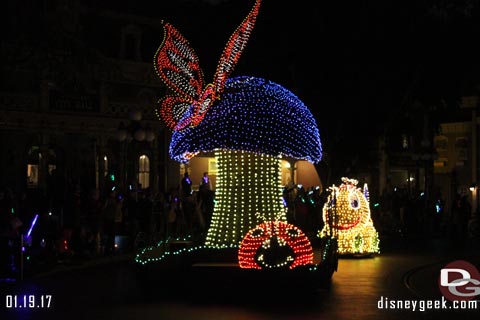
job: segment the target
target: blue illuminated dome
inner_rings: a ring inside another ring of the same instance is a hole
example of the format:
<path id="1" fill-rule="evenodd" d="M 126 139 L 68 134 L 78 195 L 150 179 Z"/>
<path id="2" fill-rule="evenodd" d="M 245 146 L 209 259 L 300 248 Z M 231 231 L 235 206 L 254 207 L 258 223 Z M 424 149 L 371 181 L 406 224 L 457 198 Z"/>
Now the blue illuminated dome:
<path id="1" fill-rule="evenodd" d="M 203 120 L 195 127 L 189 126 L 181 130 L 174 131 L 170 146 L 170 155 L 172 159 L 182 162 L 187 162 L 192 155 L 201 152 L 210 152 L 216 149 L 223 149 L 252 152 L 274 156 L 283 156 L 315 163 L 321 161 L 322 151 L 320 137 L 316 122 L 310 111 L 297 96 L 283 87 L 273 82 L 259 78 L 242 76 L 228 79 L 220 99 L 209 108 Z M 186 112 L 185 118 L 190 116 L 191 112 Z"/>

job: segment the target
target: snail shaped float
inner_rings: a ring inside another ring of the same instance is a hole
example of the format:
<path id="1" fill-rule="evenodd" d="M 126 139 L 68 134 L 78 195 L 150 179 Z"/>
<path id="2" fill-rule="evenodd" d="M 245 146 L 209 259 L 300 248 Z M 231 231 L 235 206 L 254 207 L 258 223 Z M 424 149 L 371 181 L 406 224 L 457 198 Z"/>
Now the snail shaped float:
<path id="1" fill-rule="evenodd" d="M 273 82 L 260 78 L 247 76 L 229 77 L 246 45 L 258 15 L 261 1 L 257 0 L 247 16 L 230 37 L 219 60 L 212 83 L 205 85 L 198 57 L 185 38 L 170 23 L 164 23 L 164 40 L 155 55 L 154 62 L 157 73 L 170 89 L 171 93 L 159 101 L 158 116 L 173 131 L 169 151 L 170 157 L 175 160 L 184 163 L 200 153 L 214 153 L 217 161 L 216 203 L 205 242 L 206 246 L 219 248 L 228 247 L 238 247 L 246 233 L 262 222 L 255 213 L 260 212 L 267 222 L 275 220 L 286 222 L 286 210 L 282 202 L 281 158 L 305 160 L 315 163 L 321 160 L 322 152 L 319 133 L 314 117 L 300 99 L 287 89 Z"/>
<path id="2" fill-rule="evenodd" d="M 323 228 L 319 233 L 319 237 L 322 238 L 332 234 L 337 237 L 338 249 L 338 254 L 343 255 L 370 255 L 379 252 L 379 238 L 371 217 L 369 202 L 368 187 L 365 183 L 363 190 L 357 187 L 358 181 L 344 177 L 340 186 L 333 186 L 329 188 L 331 192 L 323 208 L 323 220 L 325 224 Z"/>

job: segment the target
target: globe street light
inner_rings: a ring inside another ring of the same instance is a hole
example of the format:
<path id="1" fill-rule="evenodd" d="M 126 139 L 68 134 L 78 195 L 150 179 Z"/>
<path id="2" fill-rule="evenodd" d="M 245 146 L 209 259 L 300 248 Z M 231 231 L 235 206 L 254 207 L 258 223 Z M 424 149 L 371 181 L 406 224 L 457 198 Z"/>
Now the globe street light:
<path id="1" fill-rule="evenodd" d="M 134 110 L 129 112 L 128 116 L 129 120 L 127 124 L 124 124 L 124 122 L 120 122 L 119 126 L 116 133 L 116 138 L 118 141 L 123 143 L 123 174 L 122 176 L 124 180 L 123 182 L 125 189 L 128 182 L 128 144 L 133 141 L 140 142 L 152 142 L 155 138 L 155 134 L 149 124 L 142 124 L 142 114 L 139 110 Z"/>

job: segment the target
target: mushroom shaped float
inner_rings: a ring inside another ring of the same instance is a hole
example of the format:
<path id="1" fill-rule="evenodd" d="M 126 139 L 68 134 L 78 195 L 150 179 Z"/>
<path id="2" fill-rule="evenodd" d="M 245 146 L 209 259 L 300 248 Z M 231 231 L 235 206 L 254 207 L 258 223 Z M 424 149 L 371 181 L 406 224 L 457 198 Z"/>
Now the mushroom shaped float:
<path id="1" fill-rule="evenodd" d="M 300 229 L 287 223 L 286 212 L 282 196 L 281 173 L 281 159 L 304 160 L 314 163 L 321 161 L 322 149 L 319 132 L 314 118 L 309 110 L 299 98 L 284 87 L 263 78 L 246 76 L 229 77 L 245 46 L 257 17 L 261 0 L 256 0 L 250 12 L 229 39 L 220 58 L 212 83 L 204 85 L 203 74 L 196 54 L 187 41 L 171 24 L 164 23 L 164 39 L 155 56 L 154 63 L 158 75 L 171 91 L 159 101 L 158 116 L 173 131 L 169 149 L 170 158 L 186 164 L 194 156 L 214 153 L 217 160 L 217 177 L 214 208 L 208 231 L 201 244 L 172 251 L 171 242 L 143 249 L 135 258 L 142 275 L 149 274 L 146 282 L 151 282 L 153 276 L 164 274 L 161 270 L 187 271 L 180 277 L 173 277 L 177 286 L 177 279 L 182 278 L 188 286 L 199 279 L 208 279 L 207 274 L 217 277 L 220 270 L 227 270 L 229 280 L 237 277 L 237 284 L 249 287 L 254 276 L 265 284 L 267 274 L 256 269 L 261 269 L 271 275 L 270 284 L 279 282 L 283 288 L 286 283 L 316 285 L 318 281 L 328 280 L 337 267 L 336 240 L 332 237 L 322 249 L 320 264 L 314 262 L 311 242 Z M 198 272 L 205 276 L 197 277 Z"/>
<path id="2" fill-rule="evenodd" d="M 281 171 L 281 158 L 286 158 L 311 161 L 313 163 L 320 161 L 322 153 L 319 133 L 314 117 L 301 100 L 290 91 L 273 82 L 259 78 L 242 76 L 228 79 L 221 99 L 212 105 L 200 124 L 175 131 L 170 144 L 170 156 L 177 161 L 186 162 L 193 156 L 203 152 L 214 152 L 218 166 L 216 201 L 205 245 L 214 247 L 238 246 L 248 231 L 264 221 L 275 220 L 286 221 L 286 213 L 282 198 Z M 188 113 L 184 117 L 191 117 Z"/>

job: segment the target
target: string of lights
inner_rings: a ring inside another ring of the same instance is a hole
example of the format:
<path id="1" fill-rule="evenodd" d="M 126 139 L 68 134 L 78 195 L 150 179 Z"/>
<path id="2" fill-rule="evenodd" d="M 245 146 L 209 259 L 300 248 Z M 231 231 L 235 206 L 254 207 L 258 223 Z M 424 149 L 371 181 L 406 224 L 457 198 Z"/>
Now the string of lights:
<path id="1" fill-rule="evenodd" d="M 202 121 L 208 109 L 222 94 L 227 80 L 237 63 L 253 29 L 260 7 L 261 1 L 257 0 L 250 12 L 229 38 L 219 60 L 213 82 L 204 86 L 203 72 L 200 66 L 198 56 L 180 32 L 169 23 L 164 23 L 164 39 L 154 57 L 154 64 L 157 74 L 166 84 L 174 94 L 166 96 L 159 101 L 160 107 L 157 111 L 157 115 L 172 130 L 181 130 L 189 125 L 196 126 Z M 184 116 L 188 113 L 188 117 Z"/>
<path id="2" fill-rule="evenodd" d="M 187 127 L 182 130 L 173 132 L 169 153 L 172 159 L 182 162 L 188 162 L 191 156 L 201 152 L 211 152 L 217 149 L 240 150 L 269 155 L 289 157 L 316 163 L 320 161 L 322 156 L 322 150 L 319 133 L 315 119 L 309 110 L 299 98 L 291 92 L 278 84 L 264 79 L 244 76 L 228 79 L 222 99 L 212 106 L 202 122 L 197 127 Z M 186 118 L 191 115 L 187 113 Z"/>
<path id="3" fill-rule="evenodd" d="M 255 23 L 261 1 L 257 0 L 250 12 L 229 39 L 219 60 L 213 82 L 204 86 L 203 74 L 198 57 L 185 38 L 170 24 L 164 23 L 164 40 L 155 55 L 154 62 L 157 73 L 173 93 L 161 99 L 157 114 L 173 132 L 169 150 L 170 158 L 185 164 L 200 153 L 215 152 L 218 170 L 215 205 L 205 242 L 205 247 L 222 249 L 242 246 L 239 255 L 240 264 L 245 268 L 290 268 L 313 263 L 313 252 L 310 242 L 303 232 L 295 226 L 286 223 L 286 209 L 282 198 L 281 169 L 281 158 L 285 157 L 317 163 L 321 160 L 322 152 L 319 132 L 314 118 L 309 110 L 298 97 L 280 85 L 264 79 L 244 76 L 229 78 L 248 40 Z M 266 238 L 259 237 L 258 231 Z M 147 262 L 157 258 L 147 258 Z"/>
<path id="4" fill-rule="evenodd" d="M 338 254 L 362 254 L 379 253 L 379 239 L 377 231 L 375 230 L 371 216 L 368 197 L 368 186 L 365 185 L 364 190 L 357 187 L 358 181 L 354 179 L 342 178 L 343 183 L 339 187 L 335 186 L 330 187 L 332 191 L 327 200 L 323 208 L 323 218 L 325 222 L 325 226 L 319 233 L 320 238 L 328 237 L 334 230 L 338 240 Z M 328 211 L 336 208 L 337 216 L 335 221 L 329 221 L 330 217 Z"/>
<path id="5" fill-rule="evenodd" d="M 282 199 L 282 189 L 280 172 L 281 164 L 281 158 L 244 151 L 226 150 L 218 150 L 214 153 L 217 159 L 218 173 L 217 177 L 216 202 L 212 216 L 210 227 L 207 234 L 205 244 L 211 246 L 238 245 L 248 231 L 263 221 L 256 213 L 261 212 L 265 220 L 277 220 L 286 221 L 286 214 Z"/>
<path id="6" fill-rule="evenodd" d="M 297 227 L 291 224 L 276 220 L 262 223 L 249 231 L 244 238 L 241 243 L 238 254 L 239 264 L 241 268 L 261 269 L 284 268 L 292 269 L 301 265 L 308 265 L 313 263 L 313 252 L 311 244 L 306 235 Z"/>

